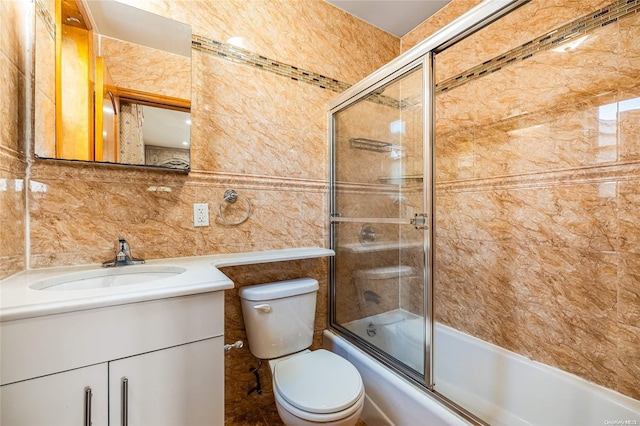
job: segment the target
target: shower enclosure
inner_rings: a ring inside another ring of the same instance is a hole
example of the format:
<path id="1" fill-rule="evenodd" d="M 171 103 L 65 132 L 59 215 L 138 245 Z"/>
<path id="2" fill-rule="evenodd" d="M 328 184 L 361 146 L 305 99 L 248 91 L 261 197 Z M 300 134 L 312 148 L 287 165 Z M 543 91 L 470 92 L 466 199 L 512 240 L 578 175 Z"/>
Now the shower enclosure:
<path id="1" fill-rule="evenodd" d="M 330 266 L 330 328 L 472 420 L 494 424 L 545 423 L 503 405 L 532 407 L 532 411 L 544 411 L 540 401 L 514 401 L 514 392 L 506 387 L 516 376 L 505 363 L 481 364 L 480 357 L 469 357 L 460 342 L 472 342 L 518 360 L 535 361 L 605 391 L 637 410 L 640 394 L 640 278 L 640 214 L 636 206 L 640 187 L 640 0 L 555 2 L 547 0 L 486 1 L 351 88 L 330 104 L 331 173 L 330 240 L 336 255 Z M 550 419 L 559 424 L 581 422 L 572 414 Z M 552 385 L 539 377 L 541 389 Z M 485 382 L 471 383 L 480 376 Z"/>
<path id="2" fill-rule="evenodd" d="M 431 324 L 425 313 L 432 312 L 424 292 L 424 283 L 429 281 L 429 259 L 424 255 L 429 251 L 431 198 L 426 189 L 424 176 L 430 176 L 429 161 L 424 155 L 424 134 L 428 131 L 425 119 L 425 87 L 430 81 L 431 56 L 427 55 L 408 64 L 380 81 L 371 92 L 335 113 L 333 120 L 335 142 L 334 151 L 332 230 L 334 245 L 340 253 L 335 259 L 333 272 L 336 282 L 347 284 L 335 286 L 334 320 L 354 334 L 367 336 L 370 349 L 376 351 L 387 361 L 396 360 L 403 371 L 415 378 L 428 376 L 430 350 L 422 350 L 430 340 Z M 410 319 L 417 319 L 415 348 L 408 348 L 387 334 L 396 332 L 392 326 Z"/>

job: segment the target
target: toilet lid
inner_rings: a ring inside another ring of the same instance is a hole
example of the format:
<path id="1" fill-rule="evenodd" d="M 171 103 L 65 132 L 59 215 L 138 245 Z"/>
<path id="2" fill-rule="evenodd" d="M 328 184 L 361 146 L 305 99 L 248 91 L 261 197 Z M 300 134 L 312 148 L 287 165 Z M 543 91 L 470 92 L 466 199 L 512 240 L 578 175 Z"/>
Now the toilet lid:
<path id="1" fill-rule="evenodd" d="M 331 352 L 322 349 L 283 360 L 275 365 L 274 382 L 276 392 L 289 403 L 300 410 L 313 413 L 331 413 L 343 410 L 354 404 L 363 393 L 363 384 L 359 373 L 353 365 L 343 358 Z"/>

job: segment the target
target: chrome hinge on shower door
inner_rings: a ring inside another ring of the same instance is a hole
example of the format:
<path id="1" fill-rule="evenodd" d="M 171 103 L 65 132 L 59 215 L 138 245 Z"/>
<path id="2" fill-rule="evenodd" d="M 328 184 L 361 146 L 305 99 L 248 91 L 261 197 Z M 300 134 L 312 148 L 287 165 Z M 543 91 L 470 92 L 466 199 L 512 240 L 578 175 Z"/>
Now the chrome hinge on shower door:
<path id="1" fill-rule="evenodd" d="M 415 226 L 415 229 L 429 229 L 428 225 L 426 223 L 428 217 L 428 213 L 415 213 L 414 218 L 410 219 L 410 223 Z"/>

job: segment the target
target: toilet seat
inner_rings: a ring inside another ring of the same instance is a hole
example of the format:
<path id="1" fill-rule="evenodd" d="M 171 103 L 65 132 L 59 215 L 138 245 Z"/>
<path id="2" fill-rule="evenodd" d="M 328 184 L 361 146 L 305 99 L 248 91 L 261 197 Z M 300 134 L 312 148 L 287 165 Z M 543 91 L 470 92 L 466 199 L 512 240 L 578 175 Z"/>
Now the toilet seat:
<path id="1" fill-rule="evenodd" d="M 306 419 L 317 418 L 326 421 L 333 417 L 345 417 L 359 409 L 358 402 L 362 399 L 364 392 L 364 387 L 359 373 L 353 365 L 343 358 L 331 352 L 322 349 L 294 356 L 276 363 L 274 370 L 274 392 L 278 400 L 293 414 Z"/>
<path id="2" fill-rule="evenodd" d="M 312 413 L 300 410 L 290 404 L 282 398 L 279 392 L 275 391 L 274 394 L 279 413 L 282 419 L 284 420 L 283 414 L 279 412 L 282 409 L 286 411 L 289 415 L 299 418 L 306 422 L 313 424 L 333 424 L 333 422 L 342 422 L 350 418 L 355 418 L 354 425 L 361 412 L 364 402 L 365 396 L 364 391 L 361 396 L 352 406 L 345 410 L 333 413 L 323 414 Z"/>

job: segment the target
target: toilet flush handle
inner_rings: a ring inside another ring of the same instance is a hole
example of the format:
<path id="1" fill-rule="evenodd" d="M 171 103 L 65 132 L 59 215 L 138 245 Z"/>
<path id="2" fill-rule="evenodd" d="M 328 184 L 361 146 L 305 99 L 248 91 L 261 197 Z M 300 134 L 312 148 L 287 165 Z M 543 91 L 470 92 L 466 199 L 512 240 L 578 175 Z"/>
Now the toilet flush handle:
<path id="1" fill-rule="evenodd" d="M 266 313 L 270 313 L 272 310 L 271 306 L 268 304 L 257 304 L 259 305 L 254 305 L 253 308 L 261 312 Z"/>

